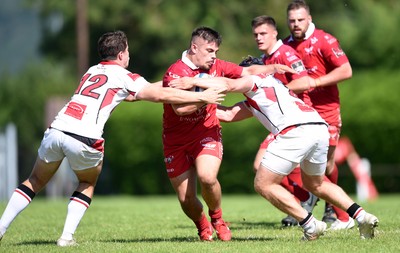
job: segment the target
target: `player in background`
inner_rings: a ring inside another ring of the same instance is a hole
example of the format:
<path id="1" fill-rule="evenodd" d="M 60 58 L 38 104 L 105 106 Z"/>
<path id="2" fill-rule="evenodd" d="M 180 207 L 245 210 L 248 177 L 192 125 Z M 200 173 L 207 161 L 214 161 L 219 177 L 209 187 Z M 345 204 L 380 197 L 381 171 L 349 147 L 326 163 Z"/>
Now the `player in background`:
<path id="1" fill-rule="evenodd" d="M 220 124 L 216 114 L 216 105 L 207 105 L 203 103 L 196 103 L 176 105 L 165 103 L 163 118 L 163 142 L 166 170 L 172 186 L 176 193 L 182 209 L 186 216 L 193 221 L 197 229 L 201 241 L 212 241 L 214 228 L 218 239 L 224 241 L 231 241 L 231 231 L 222 217 L 221 198 L 222 198 L 221 187 L 217 177 L 221 162 L 223 150 Z M 238 78 L 245 75 L 264 72 L 271 74 L 275 72 L 285 70 L 295 72 L 286 66 L 282 65 L 256 65 L 249 67 L 243 67 L 217 58 L 217 53 L 222 40 L 219 32 L 207 27 L 198 27 L 192 33 L 189 48 L 182 53 L 182 57 L 169 67 L 164 76 L 163 81 L 164 87 L 168 87 L 171 80 L 186 76 L 193 77 L 201 73 L 205 73 L 212 76 L 225 76 L 231 78 Z M 208 214 L 211 219 L 211 224 L 203 210 L 203 206 L 197 195 L 197 181 L 200 185 L 201 194 L 208 208 Z"/>
<path id="2" fill-rule="evenodd" d="M 301 207 L 292 194 L 281 185 L 283 178 L 291 172 L 299 163 L 303 180 L 305 187 L 318 197 L 336 205 L 346 212 L 353 218 L 358 220 L 360 239 L 373 238 L 375 234 L 375 229 L 379 221 L 375 216 L 366 212 L 347 195 L 337 184 L 324 180 L 326 167 L 329 138 L 328 126 L 316 110 L 306 104 L 278 80 L 270 75 L 260 74 L 244 77 L 237 80 L 219 77 L 205 79 L 193 78 L 186 78 L 176 79 L 171 83 L 172 87 L 185 88 L 190 88 L 194 85 L 204 88 L 222 85 L 227 87 L 228 92 L 242 93 L 247 99 L 230 107 L 218 105 L 217 115 L 220 120 L 226 122 L 232 122 L 242 120 L 254 116 L 263 124 L 266 129 L 275 135 L 274 139 L 269 145 L 255 176 L 254 184 L 255 190 L 277 208 L 293 217 L 298 221 L 304 232 L 303 240 L 314 240 L 325 233 L 327 225 L 325 222 L 317 220 L 311 213 Z"/>
<path id="3" fill-rule="evenodd" d="M 78 245 L 73 236 L 84 214 L 91 204 L 95 186 L 102 167 L 104 152 L 104 141 L 102 137 L 104 126 L 114 108 L 125 99 L 131 101 L 145 100 L 155 102 L 178 103 L 196 102 L 215 103 L 220 103 L 225 95 L 213 90 L 197 93 L 169 88 L 164 88 L 159 84 L 151 84 L 138 74 L 132 73 L 127 70 L 130 58 L 127 38 L 124 32 L 116 31 L 103 34 L 98 41 L 98 52 L 102 61 L 97 65 L 92 66 L 83 76 L 80 83 L 71 99 L 60 111 L 45 133 L 38 151 L 38 157 L 29 178 L 20 184 L 12 195 L 0 220 L 0 240 L 19 213 L 29 205 L 35 196 L 48 182 L 56 172 L 65 156 L 70 166 L 76 175 L 79 183 L 76 189 L 70 198 L 64 228 L 61 236 L 57 241 L 57 245 L 62 247 Z"/>
<path id="4" fill-rule="evenodd" d="M 337 39 L 324 31 L 316 28 L 312 20 L 309 7 L 304 0 L 295 0 L 287 6 L 287 22 L 291 35 L 284 40 L 284 43 L 295 49 L 299 54 L 308 72 L 314 83 L 313 85 L 314 89 L 308 91 L 308 95 L 311 101 L 313 108 L 315 108 L 324 120 L 328 123 L 330 136 L 326 174 L 330 181 L 337 184 L 338 176 L 338 169 L 334 161 L 335 149 L 339 139 L 342 123 L 340 113 L 340 103 L 338 86 L 338 82 L 348 79 L 352 77 L 352 69 L 347 57 L 341 48 Z M 327 222 L 333 222 L 330 229 L 345 229 L 354 227 L 354 221 L 344 212 L 338 207 L 333 206 L 327 201 L 323 218 Z"/>
<path id="5" fill-rule="evenodd" d="M 285 44 L 278 38 L 278 34 L 276 22 L 272 17 L 263 15 L 254 18 L 251 23 L 253 35 L 259 50 L 263 53 L 262 58 L 263 64 L 283 64 L 288 66 L 297 71 L 297 73 L 284 72 L 283 74 L 275 73 L 274 76 L 276 78 L 297 94 L 299 98 L 309 105 L 312 105 L 305 91 L 311 89 L 310 85 L 315 84 L 309 78 L 303 63 L 298 54 L 293 48 Z M 288 176 L 283 179 L 282 184 L 287 190 L 293 194 L 298 202 L 311 213 L 318 199 L 317 197 L 302 188 L 301 173 L 299 165 Z M 255 172 L 258 169 L 269 143 L 274 140 L 274 136 L 271 132 L 261 144 L 255 158 L 253 166 Z M 294 226 L 298 225 L 297 219 L 287 215 L 281 222 L 283 226 Z"/>

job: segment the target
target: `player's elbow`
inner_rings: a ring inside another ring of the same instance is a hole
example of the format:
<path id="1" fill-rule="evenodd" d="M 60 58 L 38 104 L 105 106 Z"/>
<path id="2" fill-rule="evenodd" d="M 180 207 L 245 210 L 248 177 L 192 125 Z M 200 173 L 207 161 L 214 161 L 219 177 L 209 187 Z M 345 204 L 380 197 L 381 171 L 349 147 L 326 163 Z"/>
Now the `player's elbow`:
<path id="1" fill-rule="evenodd" d="M 342 71 L 343 79 L 348 79 L 352 78 L 352 68 L 350 64 L 351 63 L 344 63 L 346 64 L 342 65 Z"/>

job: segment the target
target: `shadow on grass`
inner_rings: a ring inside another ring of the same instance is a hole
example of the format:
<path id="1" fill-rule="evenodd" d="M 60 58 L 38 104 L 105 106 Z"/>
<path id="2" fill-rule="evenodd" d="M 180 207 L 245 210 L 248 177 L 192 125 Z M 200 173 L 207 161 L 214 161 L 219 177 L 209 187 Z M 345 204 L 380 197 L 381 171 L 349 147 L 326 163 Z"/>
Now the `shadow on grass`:
<path id="1" fill-rule="evenodd" d="M 272 222 L 259 222 L 239 221 L 226 221 L 227 225 L 232 229 L 237 230 L 246 229 L 269 229 L 267 230 L 281 228 L 281 224 L 280 223 Z M 191 226 L 185 225 L 181 225 L 179 226 L 175 226 L 176 228 L 185 229 L 190 228 L 194 228 Z"/>
<path id="2" fill-rule="evenodd" d="M 31 241 L 26 241 L 14 244 L 17 246 L 28 245 L 56 245 L 56 241 L 52 240 L 33 240 Z"/>
<path id="3" fill-rule="evenodd" d="M 174 237 L 172 238 L 153 238 L 131 239 L 120 239 L 102 240 L 99 242 L 108 243 L 146 243 L 167 242 L 201 242 L 198 237 Z M 262 242 L 275 240 L 273 238 L 261 237 L 232 237 L 231 241 L 253 241 Z M 215 239 L 214 241 L 220 241 L 216 239 Z"/>
<path id="4" fill-rule="evenodd" d="M 168 242 L 201 242 L 197 236 L 195 237 L 183 237 L 161 238 L 151 238 L 129 239 L 116 239 L 118 238 L 107 240 L 103 240 L 100 242 L 111 243 L 145 243 Z M 229 226 L 232 230 L 239 230 L 258 229 L 262 229 L 273 230 L 280 226 L 280 223 L 264 222 L 234 221 L 236 222 L 227 222 Z M 245 237 L 237 237 L 233 236 L 231 241 L 237 241 L 239 242 L 244 241 L 248 242 L 249 241 L 255 241 L 259 242 L 272 241 L 276 238 L 268 237 L 257 236 Z M 189 229 L 194 227 L 192 226 L 176 226 L 176 228 L 183 229 Z M 217 238 L 215 241 L 219 241 Z"/>

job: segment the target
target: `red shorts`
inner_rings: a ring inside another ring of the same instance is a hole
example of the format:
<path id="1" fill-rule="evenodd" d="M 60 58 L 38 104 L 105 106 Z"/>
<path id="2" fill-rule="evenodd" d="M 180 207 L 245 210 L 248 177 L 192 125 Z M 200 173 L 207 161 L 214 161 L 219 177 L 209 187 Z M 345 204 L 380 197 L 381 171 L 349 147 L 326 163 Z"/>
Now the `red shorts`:
<path id="1" fill-rule="evenodd" d="M 337 110 L 333 110 L 324 112 L 319 112 L 319 113 L 324 120 L 328 123 L 328 130 L 330 135 L 329 142 L 329 146 L 337 146 L 339 140 L 342 123 L 340 112 L 340 111 L 339 107 Z"/>
<path id="2" fill-rule="evenodd" d="M 222 160 L 223 150 L 222 140 L 220 128 L 216 131 L 214 129 L 204 134 L 199 138 L 192 140 L 186 144 L 181 146 L 165 147 L 164 145 L 164 160 L 166 167 L 167 173 L 169 178 L 173 178 L 178 176 L 187 171 L 194 164 L 194 160 L 199 156 L 205 154 L 214 156 Z"/>

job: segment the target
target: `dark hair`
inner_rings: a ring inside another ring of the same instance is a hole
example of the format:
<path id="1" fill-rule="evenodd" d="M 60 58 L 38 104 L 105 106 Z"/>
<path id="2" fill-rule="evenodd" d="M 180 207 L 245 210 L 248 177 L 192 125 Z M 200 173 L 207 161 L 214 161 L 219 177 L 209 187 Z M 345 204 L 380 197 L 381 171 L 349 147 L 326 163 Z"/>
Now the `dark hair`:
<path id="1" fill-rule="evenodd" d="M 251 21 L 252 28 L 255 28 L 264 24 L 270 25 L 271 26 L 275 28 L 275 31 L 277 28 L 276 24 L 275 19 L 269 16 L 264 15 L 256 17 Z"/>
<path id="2" fill-rule="evenodd" d="M 287 13 L 292 10 L 296 10 L 302 8 L 303 8 L 308 12 L 306 13 L 310 14 L 310 9 L 305 0 L 296 0 L 292 1 L 288 6 L 287 9 Z"/>
<path id="3" fill-rule="evenodd" d="M 200 28 L 196 28 L 192 33 L 191 37 L 191 41 L 192 43 L 194 39 L 199 37 L 203 39 L 208 42 L 215 42 L 219 47 L 222 42 L 222 38 L 220 34 L 216 31 L 208 27 L 198 27 Z"/>
<path id="4" fill-rule="evenodd" d="M 98 43 L 98 53 L 101 59 L 104 60 L 114 60 L 116 59 L 119 52 L 124 51 L 125 51 L 128 45 L 128 42 L 127 37 L 125 33 L 121 31 L 116 31 L 112 32 L 108 32 L 104 34 L 99 38 Z"/>

